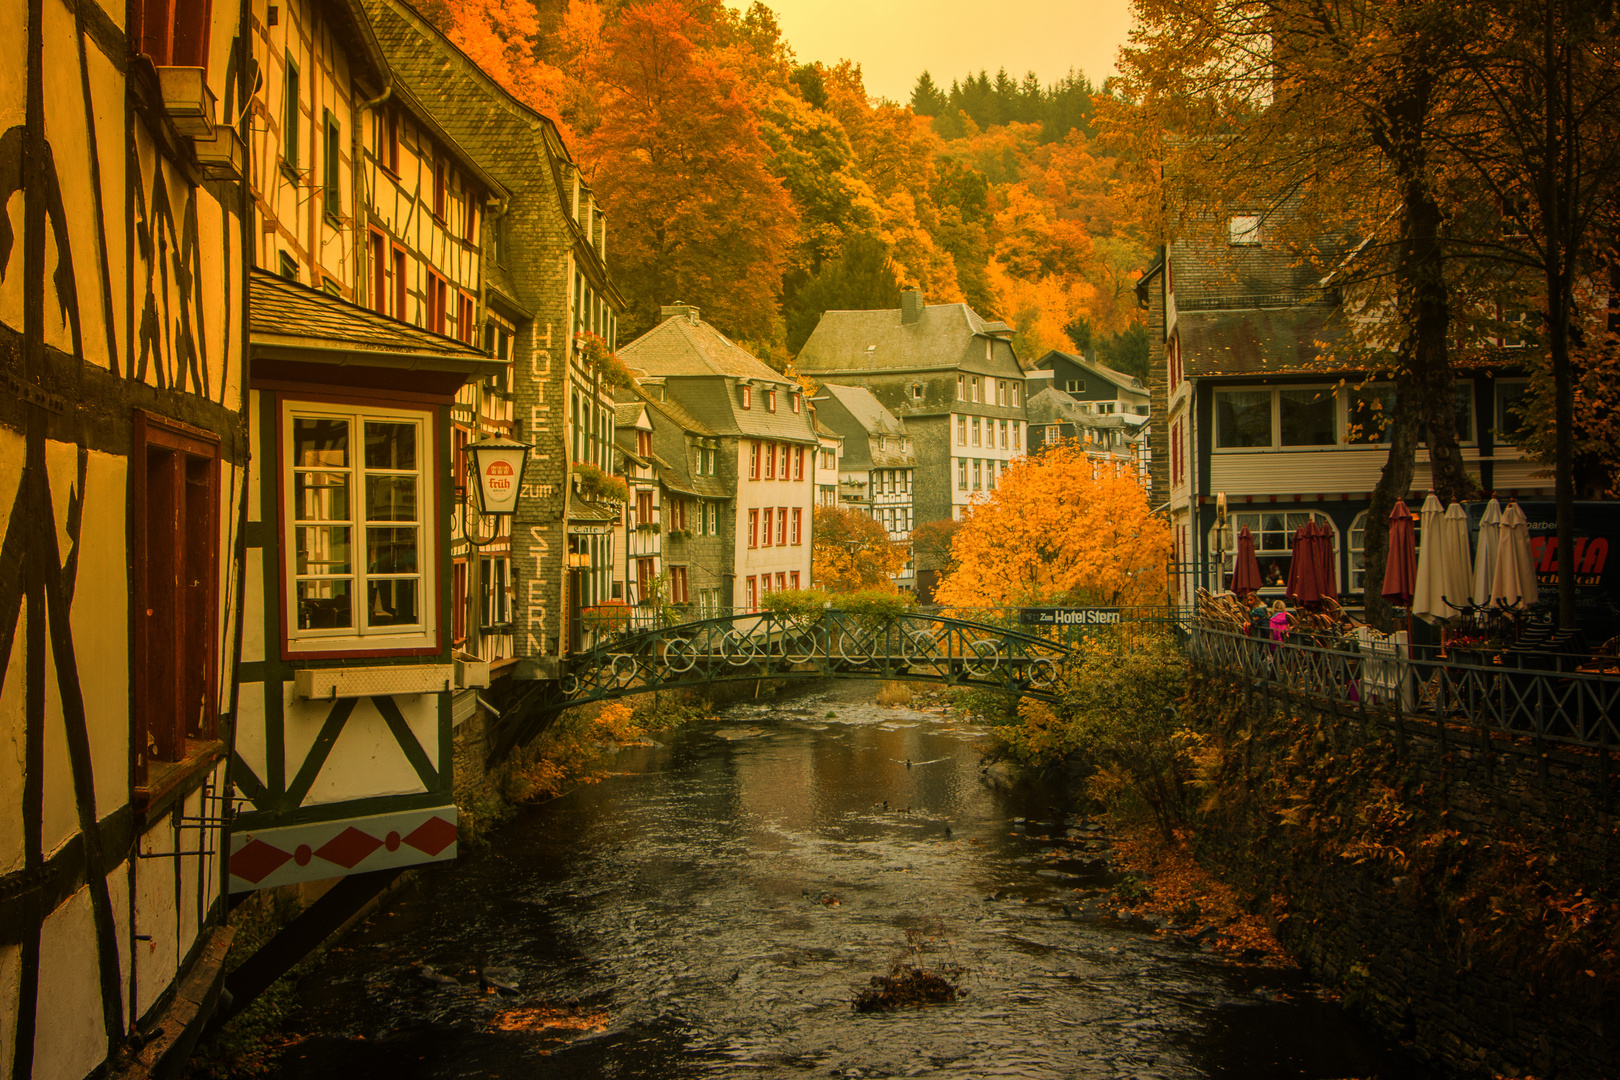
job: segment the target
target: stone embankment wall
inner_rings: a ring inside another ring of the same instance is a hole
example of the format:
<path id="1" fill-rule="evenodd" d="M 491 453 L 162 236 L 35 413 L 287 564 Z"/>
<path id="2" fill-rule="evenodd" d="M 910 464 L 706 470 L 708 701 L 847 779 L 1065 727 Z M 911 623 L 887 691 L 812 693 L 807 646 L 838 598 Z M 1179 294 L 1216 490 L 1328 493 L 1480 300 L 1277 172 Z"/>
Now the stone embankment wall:
<path id="1" fill-rule="evenodd" d="M 1182 708 L 1200 740 L 1193 752 L 1203 804 L 1197 814 L 1199 857 L 1268 906 L 1279 937 L 1312 973 L 1420 1053 L 1464 1074 L 1594 1078 L 1620 1077 L 1620 835 L 1613 812 L 1611 763 L 1599 753 L 1538 747 L 1528 740 L 1486 739 L 1460 721 L 1442 728 L 1395 716 L 1272 696 L 1218 676 L 1197 675 Z"/>

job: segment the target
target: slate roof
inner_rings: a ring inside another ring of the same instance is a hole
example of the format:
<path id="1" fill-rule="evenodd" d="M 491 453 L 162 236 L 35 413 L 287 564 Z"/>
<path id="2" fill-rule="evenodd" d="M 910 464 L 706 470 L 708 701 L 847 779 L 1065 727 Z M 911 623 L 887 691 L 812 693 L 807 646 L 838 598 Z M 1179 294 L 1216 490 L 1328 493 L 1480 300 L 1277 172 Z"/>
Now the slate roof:
<path id="1" fill-rule="evenodd" d="M 678 427 L 688 432 L 702 437 L 711 438 L 717 437 L 717 432 L 685 410 L 678 402 L 669 399 L 661 400 L 648 395 L 644 398 L 650 410 L 661 413 Z"/>
<path id="2" fill-rule="evenodd" d="M 674 315 L 664 320 L 646 333 L 618 351 L 619 358 L 633 370 L 649 376 L 688 377 L 717 375 L 735 378 L 743 378 L 784 386 L 793 385 L 793 380 L 760 361 L 728 339 L 711 325 L 701 320 L 695 323 L 685 315 Z"/>
<path id="3" fill-rule="evenodd" d="M 799 370 L 806 372 L 868 372 L 879 374 L 886 370 L 927 369 L 962 369 L 986 374 L 1023 375 L 1009 343 L 999 336 L 1006 332 L 1005 324 L 986 322 L 965 303 L 924 306 L 916 323 L 902 325 L 900 309 L 825 312 L 795 360 Z M 995 360 L 985 360 L 982 338 L 996 337 Z"/>
<path id="4" fill-rule="evenodd" d="M 641 400 L 626 402 L 615 403 L 615 427 L 634 428 L 637 424 L 646 406 Z"/>
<path id="5" fill-rule="evenodd" d="M 807 443 L 815 441 L 806 406 L 794 412 L 788 394 L 798 392 L 797 382 L 762 363 L 706 323 L 675 314 L 617 352 L 619 357 L 638 377 L 660 378 L 666 390 L 666 404 L 677 404 L 684 412 L 708 428 L 712 435 L 754 437 Z M 735 381 L 748 378 L 755 386 L 752 408 L 741 409 Z M 766 406 L 765 391 L 778 389 L 777 409 L 773 412 Z"/>
<path id="6" fill-rule="evenodd" d="M 1036 426 L 1053 423 L 1066 423 L 1097 430 L 1120 429 L 1136 430 L 1150 421 L 1150 417 L 1124 414 L 1101 415 L 1085 411 L 1080 401 L 1065 392 L 1050 388 L 1046 388 L 1028 398 L 1025 405 L 1029 425 Z"/>
<path id="7" fill-rule="evenodd" d="M 870 434 L 906 435 L 905 425 L 880 403 L 867 388 L 828 383 L 823 385 L 820 392 L 835 398 L 852 419 Z"/>
<path id="8" fill-rule="evenodd" d="M 655 474 L 666 487 L 684 493 L 719 499 L 731 498 L 733 493 L 719 476 L 693 476 L 690 449 L 683 436 L 680 440 L 681 451 L 678 456 L 667 459 L 655 451 Z M 702 438 L 715 438 L 715 432 L 672 401 L 660 401 L 638 388 L 634 391 L 645 406 L 655 429 L 662 425 L 669 425 L 680 431 Z"/>
<path id="9" fill-rule="evenodd" d="M 316 350 L 325 353 L 340 345 L 351 360 L 382 366 L 488 374 L 504 372 L 506 364 L 465 343 L 382 315 L 340 298 L 256 268 L 250 273 L 250 340 L 257 354 L 295 354 Z"/>
<path id="10" fill-rule="evenodd" d="M 1234 375 L 1300 372 L 1324 373 L 1356 370 L 1366 362 L 1334 356 L 1334 346 L 1346 333 L 1338 308 L 1324 305 L 1179 313 L 1178 326 L 1187 376 Z"/>
<path id="11" fill-rule="evenodd" d="M 1096 374 L 1115 385 L 1135 393 L 1148 394 L 1147 387 L 1136 377 L 1109 367 L 1093 359 L 1053 349 L 1034 364 L 1037 369 L 1051 370 L 1054 362 L 1053 357 L 1061 357 L 1087 370 Z"/>

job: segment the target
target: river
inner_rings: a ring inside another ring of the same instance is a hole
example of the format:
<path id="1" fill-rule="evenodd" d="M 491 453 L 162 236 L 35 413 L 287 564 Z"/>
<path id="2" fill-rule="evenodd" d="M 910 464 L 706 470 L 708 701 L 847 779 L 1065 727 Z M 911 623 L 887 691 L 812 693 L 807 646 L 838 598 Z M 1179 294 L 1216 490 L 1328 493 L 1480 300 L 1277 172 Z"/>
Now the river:
<path id="1" fill-rule="evenodd" d="M 766 1077 L 1272 1078 L 1419 1080 L 1430 1075 L 1336 1007 L 1313 996 L 1300 974 L 1240 966 L 1117 917 L 1100 899 L 1109 883 L 1096 824 L 1068 816 L 1053 794 L 1034 788 L 1011 793 L 984 782 L 980 731 L 952 716 L 872 705 L 872 683 L 822 685 L 768 705 L 734 705 L 716 722 L 661 736 L 658 746 L 621 750 L 614 776 L 523 812 L 495 835 L 492 848 L 421 876 L 301 980 L 280 1078 L 685 1078 L 725 1073 Z M 962 996 L 950 1003 L 867 1015 L 851 1011 L 853 996 L 897 960 L 961 967 Z"/>

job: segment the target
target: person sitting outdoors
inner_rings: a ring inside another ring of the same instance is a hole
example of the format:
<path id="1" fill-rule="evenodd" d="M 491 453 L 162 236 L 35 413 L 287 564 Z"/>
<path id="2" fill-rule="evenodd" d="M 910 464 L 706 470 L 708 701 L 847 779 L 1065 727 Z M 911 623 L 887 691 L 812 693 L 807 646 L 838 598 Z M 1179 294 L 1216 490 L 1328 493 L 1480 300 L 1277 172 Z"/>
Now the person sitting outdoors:
<path id="1" fill-rule="evenodd" d="M 1249 592 L 1246 596 L 1245 602 L 1249 612 L 1250 636 L 1257 637 L 1264 637 L 1269 629 L 1269 622 L 1270 612 L 1264 601 L 1254 592 Z"/>
<path id="2" fill-rule="evenodd" d="M 1271 604 L 1269 623 L 1271 638 L 1274 643 L 1281 642 L 1293 627 L 1294 617 L 1289 611 L 1284 600 L 1278 599 Z"/>

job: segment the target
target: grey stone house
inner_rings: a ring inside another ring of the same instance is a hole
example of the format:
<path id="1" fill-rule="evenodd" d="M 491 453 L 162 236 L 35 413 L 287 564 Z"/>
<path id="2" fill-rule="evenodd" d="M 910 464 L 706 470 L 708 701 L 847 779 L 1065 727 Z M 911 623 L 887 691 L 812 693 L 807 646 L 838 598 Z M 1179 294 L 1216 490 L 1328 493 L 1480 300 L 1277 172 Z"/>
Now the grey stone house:
<path id="1" fill-rule="evenodd" d="M 698 309 L 685 304 L 663 307 L 664 320 L 619 353 L 644 390 L 659 384 L 664 392 L 661 404 L 674 405 L 711 432 L 718 445 L 718 477 L 734 496 L 730 520 L 720 523 L 719 538 L 729 549 L 729 575 L 721 584 L 721 607 L 755 609 L 766 592 L 809 587 L 816 460 L 820 442 L 812 423 L 812 413 L 797 382 L 767 366 L 700 319 Z M 666 556 L 673 565 L 673 547 Z"/>
<path id="2" fill-rule="evenodd" d="M 606 269 L 606 216 L 586 185 L 552 121 L 514 99 L 408 5 L 394 0 L 366 0 L 366 8 L 397 79 L 443 131 L 478 162 L 486 174 L 510 194 L 483 207 L 480 241 L 485 253 L 481 305 L 486 314 L 482 342 L 491 353 L 512 363 L 509 387 L 490 386 L 490 393 L 511 395 L 514 437 L 536 445 L 513 519 L 512 574 L 519 583 L 511 618 L 518 679 L 556 678 L 559 659 L 576 640 L 578 610 L 610 598 L 617 505 L 603 503 L 588 480 L 613 469 L 614 403 L 611 389 L 588 361 L 582 345 L 586 334 L 599 336 L 612 347 L 623 302 Z"/>
<path id="3" fill-rule="evenodd" d="M 907 290 L 900 309 L 826 312 L 797 358 L 797 370 L 819 381 L 864 387 L 907 428 L 916 456 L 913 525 L 961 516 L 974 497 L 993 489 L 1011 459 L 1025 452 L 1025 375 L 1011 345 L 1013 330 L 1004 323 L 985 320 L 965 304 L 924 305 L 921 292 Z"/>
<path id="4" fill-rule="evenodd" d="M 1033 394 L 1027 403 L 1029 450 L 1036 452 L 1061 440 L 1076 441 L 1093 457 L 1131 465 L 1145 487 L 1149 487 L 1147 445 L 1150 423 L 1148 416 L 1132 414 L 1100 414 L 1086 408 L 1087 403 L 1076 400 L 1068 394 L 1048 387 Z"/>
<path id="5" fill-rule="evenodd" d="M 1029 395 L 1031 399 L 1047 386 L 1065 394 L 1086 407 L 1085 411 L 1101 415 L 1148 416 L 1150 398 L 1147 386 L 1134 376 L 1112 369 L 1096 360 L 1094 353 L 1081 356 L 1053 349 L 1039 359 L 1029 374 Z"/>
<path id="6" fill-rule="evenodd" d="M 668 579 L 668 601 L 688 617 L 715 615 L 727 602 L 732 574 L 729 540 L 734 534 L 734 470 L 721 461 L 720 441 L 713 429 L 664 396 L 665 388 L 661 381 L 653 378 L 620 396 L 639 411 L 650 426 L 649 462 L 659 487 L 657 498 L 661 506 L 661 566 Z"/>

